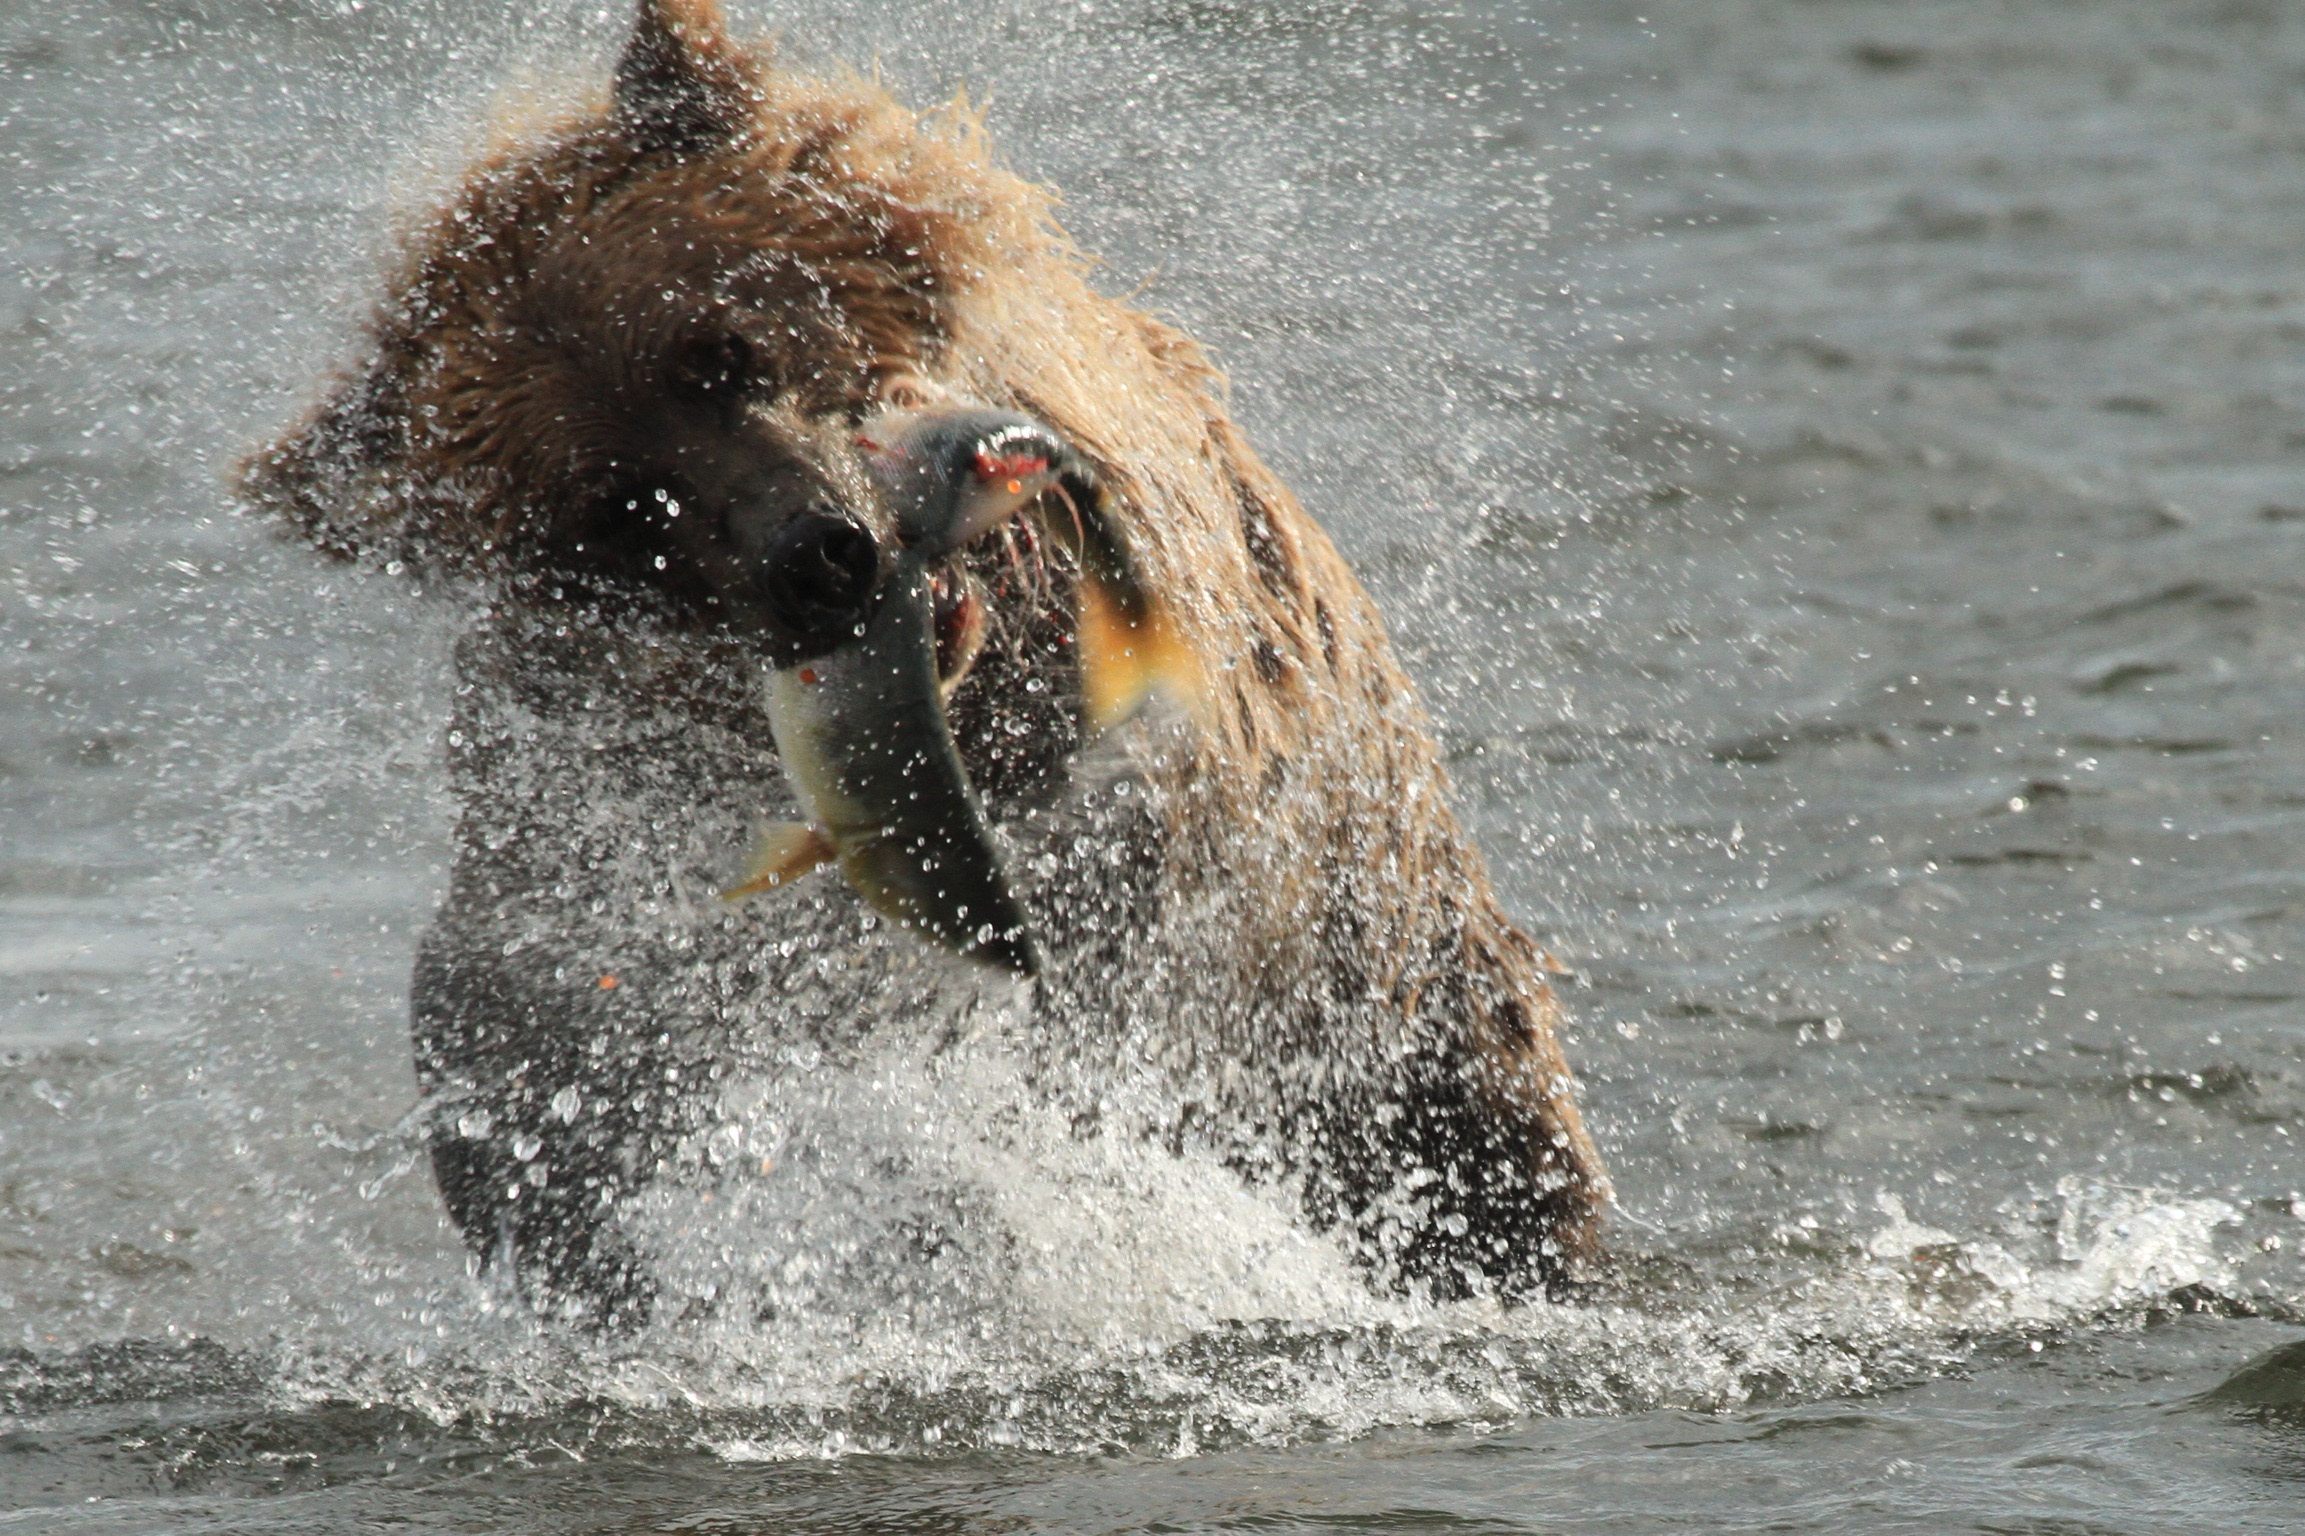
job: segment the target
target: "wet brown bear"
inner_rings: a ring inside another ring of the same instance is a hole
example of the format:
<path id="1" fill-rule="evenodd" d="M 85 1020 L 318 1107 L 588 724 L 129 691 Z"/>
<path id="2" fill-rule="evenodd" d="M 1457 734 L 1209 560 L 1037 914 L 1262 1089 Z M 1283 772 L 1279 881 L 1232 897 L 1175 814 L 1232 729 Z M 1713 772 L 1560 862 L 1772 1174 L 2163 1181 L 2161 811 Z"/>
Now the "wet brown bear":
<path id="1" fill-rule="evenodd" d="M 1606 1186 L 1557 1043 L 1545 958 L 1498 910 L 1480 859 L 1453 817 L 1425 717 L 1353 575 L 1223 413 L 1219 378 L 1187 337 L 1092 291 L 1042 192 L 999 169 L 964 114 L 916 117 L 863 81 L 796 78 L 728 39 L 709 0 L 645 0 L 606 105 L 482 164 L 416 241 L 360 369 L 247 472 L 247 487 L 329 552 L 378 555 L 487 582 L 489 614 L 462 643 L 450 765 L 464 809 L 449 897 L 419 950 L 412 1025 L 440 1190 L 471 1245 L 565 1308 L 632 1322 L 656 1293 L 618 1211 L 712 1122 L 722 1081 L 837 1055 L 875 1027 L 918 1024 L 924 1049 L 982 997 L 985 973 L 876 922 L 835 879 L 737 907 L 718 902 L 752 821 L 786 799 L 758 679 L 839 631 L 875 579 L 890 515 L 855 446 L 858 424 L 886 406 L 953 398 L 1028 413 L 1078 447 L 1208 680 L 1190 719 L 1134 725 L 1086 767 L 1061 494 L 967 559 L 990 602 L 992 639 L 951 700 L 953 727 L 1052 957 L 1016 1030 L 1045 1092 L 1092 1115 L 1111 1075 L 1158 1081 L 1165 1110 L 1128 1112 L 1137 1131 L 1214 1150 L 1249 1178 L 1279 1182 L 1389 1282 L 1517 1296 L 1559 1281 L 1592 1242 Z"/>

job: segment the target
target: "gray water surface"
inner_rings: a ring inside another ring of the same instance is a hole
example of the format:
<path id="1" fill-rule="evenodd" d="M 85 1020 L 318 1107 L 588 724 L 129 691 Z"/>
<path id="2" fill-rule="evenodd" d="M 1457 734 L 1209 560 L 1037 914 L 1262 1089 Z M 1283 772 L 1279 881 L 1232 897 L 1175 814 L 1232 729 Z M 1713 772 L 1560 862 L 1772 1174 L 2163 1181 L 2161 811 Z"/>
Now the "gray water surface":
<path id="1" fill-rule="evenodd" d="M 969 87 L 1014 165 L 1065 190 L 1067 222 L 1107 275 L 1212 344 L 1243 422 L 1363 572 L 1441 725 L 1463 807 L 1516 914 L 1574 966 L 1572 1056 L 1621 1197 L 1612 1267 L 1579 1304 L 1504 1312 L 1369 1296 L 1333 1249 L 1212 1169 L 988 1117 L 1004 1058 L 922 1064 L 901 1043 L 816 1087 L 815 1146 L 865 1221 L 895 1160 L 981 1209 L 990 1238 L 891 1307 L 888 1276 L 771 1324 L 672 1321 L 614 1347 L 558 1335 L 471 1275 L 421 1166 L 404 1029 L 409 952 L 444 880 L 446 658 L 463 600 L 317 560 L 229 506 L 227 471 L 342 359 L 403 221 L 484 137 L 483 122 L 603 72 L 623 7 L 184 2 L 0 11 L 0 1328 L 0 1526 L 18 1530 L 1405 1531 L 2193 1532 L 2305 1530 L 2305 1359 L 2240 1368 L 2305 1336 L 2305 228 L 2305 12 L 2252 3 L 1150 3 L 740 7 L 802 58 L 871 63 L 920 103 Z M 736 1183 L 663 1197 L 665 1249 L 700 1277 L 786 1240 L 774 1199 Z"/>

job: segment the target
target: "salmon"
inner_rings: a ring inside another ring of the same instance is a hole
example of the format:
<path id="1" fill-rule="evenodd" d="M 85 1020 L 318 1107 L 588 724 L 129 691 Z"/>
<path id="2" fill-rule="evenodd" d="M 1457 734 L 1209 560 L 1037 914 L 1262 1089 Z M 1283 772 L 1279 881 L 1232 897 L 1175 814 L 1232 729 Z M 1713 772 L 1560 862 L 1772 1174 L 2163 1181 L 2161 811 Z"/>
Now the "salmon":
<path id="1" fill-rule="evenodd" d="M 938 577 L 949 561 L 1051 489 L 1060 488 L 1074 515 L 1059 529 L 1082 563 L 1077 620 L 1085 723 L 1093 735 L 1124 721 L 1158 691 L 1189 699 L 1198 692 L 1199 667 L 1130 561 L 1097 478 L 1081 456 L 1045 426 L 1016 413 L 966 408 L 892 413 L 866 424 L 858 443 L 891 500 L 901 553 L 875 592 L 856 635 L 824 654 L 770 671 L 766 709 L 786 774 L 808 820 L 763 826 L 745 879 L 721 894 L 731 900 L 773 890 L 833 863 L 869 906 L 913 932 L 967 958 L 1026 977 L 1039 975 L 1043 956 L 1027 917 L 1009 887 L 990 825 L 952 737 L 944 701 L 972 655 L 977 617 L 964 596 L 957 621 L 963 639 L 939 635 Z"/>

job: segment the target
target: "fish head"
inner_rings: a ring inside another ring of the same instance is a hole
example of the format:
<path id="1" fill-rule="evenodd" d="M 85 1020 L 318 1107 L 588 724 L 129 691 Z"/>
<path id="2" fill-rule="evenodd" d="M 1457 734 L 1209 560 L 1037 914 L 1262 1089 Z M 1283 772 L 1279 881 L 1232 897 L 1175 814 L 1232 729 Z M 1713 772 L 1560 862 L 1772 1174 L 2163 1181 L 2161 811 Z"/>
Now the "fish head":
<path id="1" fill-rule="evenodd" d="M 981 647 L 985 624 L 982 585 L 957 556 L 1052 492 L 1045 529 L 1072 551 L 1079 565 L 1075 612 L 1083 722 L 1093 736 L 1130 719 L 1157 695 L 1196 712 L 1208 692 L 1203 670 L 1134 556 L 1108 488 L 1090 460 L 1050 426 L 1021 413 L 947 401 L 932 406 L 912 401 L 866 419 L 856 437 L 867 467 L 886 495 L 902 555 L 935 568 L 937 656 L 948 693 L 964 677 Z"/>
<path id="2" fill-rule="evenodd" d="M 930 559 L 952 555 L 1004 524 L 1054 486 L 1080 457 L 1051 427 L 1019 413 L 966 405 L 885 412 L 865 422 L 857 436 L 867 464 L 890 498 L 898 540 L 905 549 Z"/>

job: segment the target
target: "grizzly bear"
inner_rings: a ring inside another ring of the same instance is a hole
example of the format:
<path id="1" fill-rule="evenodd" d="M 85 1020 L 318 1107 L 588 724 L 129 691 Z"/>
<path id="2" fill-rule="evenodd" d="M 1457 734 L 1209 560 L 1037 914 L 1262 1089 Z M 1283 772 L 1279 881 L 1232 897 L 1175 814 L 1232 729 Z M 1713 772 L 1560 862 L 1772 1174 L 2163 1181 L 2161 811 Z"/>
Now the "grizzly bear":
<path id="1" fill-rule="evenodd" d="M 416 235 L 354 369 L 244 473 L 244 489 L 325 551 L 469 582 L 486 600 L 459 648 L 448 764 L 461 807 L 450 889 L 415 959 L 411 1031 L 437 1185 L 471 1248 L 536 1302 L 612 1327 L 646 1319 L 659 1286 L 622 1217 L 712 1124 L 725 1086 L 851 1055 L 869 1032 L 916 1030 L 923 1052 L 990 1008 L 1016 1036 L 1035 1091 L 1095 1122 L 1116 1075 L 1161 1085 L 1119 1130 L 1210 1153 L 1297 1204 L 1385 1285 L 1446 1297 L 1557 1292 L 1593 1247 L 1608 1188 L 1558 1045 L 1549 959 L 1506 918 L 1457 819 L 1429 724 L 1368 600 L 1335 549 L 1226 417 L 1221 377 L 1188 337 L 1097 292 L 1041 190 L 1000 168 L 966 110 L 916 115 L 861 78 L 805 79 L 729 38 L 712 0 L 644 0 L 604 102 L 493 152 Z M 794 812 L 762 703 L 762 675 L 844 642 L 893 558 L 891 492 L 864 465 L 858 433 L 878 413 L 957 404 L 1022 414 L 1065 442 L 1095 486 L 1055 487 L 949 564 L 983 606 L 982 643 L 947 679 L 950 733 L 1046 959 L 1015 980 L 879 918 L 830 872 L 740 903 L 723 900 L 757 821 Z M 1086 726 L 1078 648 L 1080 499 L 1094 491 L 1200 673 L 1196 698 L 1152 706 L 1100 739 Z"/>

